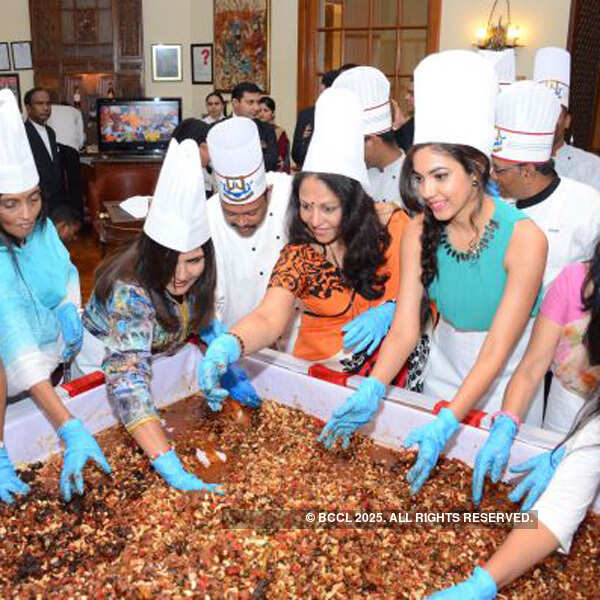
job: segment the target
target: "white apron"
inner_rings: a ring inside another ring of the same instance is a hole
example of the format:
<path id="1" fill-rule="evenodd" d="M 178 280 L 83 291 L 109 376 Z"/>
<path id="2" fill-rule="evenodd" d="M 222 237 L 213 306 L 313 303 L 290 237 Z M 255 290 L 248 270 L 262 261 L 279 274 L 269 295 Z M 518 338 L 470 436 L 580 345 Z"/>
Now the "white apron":
<path id="1" fill-rule="evenodd" d="M 586 402 L 584 398 L 565 388 L 558 379 L 553 377 L 551 387 L 547 402 L 546 411 L 542 428 L 551 430 L 566 435 L 572 426 L 579 411 Z"/>
<path id="2" fill-rule="evenodd" d="M 456 329 L 441 317 L 432 334 L 430 354 L 424 377 L 424 394 L 437 399 L 451 401 L 476 362 L 488 331 L 463 331 Z M 526 350 L 533 326 L 534 319 L 530 319 L 521 337 L 507 361 L 503 370 L 474 408 L 492 414 L 501 409 L 505 389 Z M 523 420 L 530 425 L 540 427 L 542 423 L 543 407 L 543 386 L 539 387 Z"/>

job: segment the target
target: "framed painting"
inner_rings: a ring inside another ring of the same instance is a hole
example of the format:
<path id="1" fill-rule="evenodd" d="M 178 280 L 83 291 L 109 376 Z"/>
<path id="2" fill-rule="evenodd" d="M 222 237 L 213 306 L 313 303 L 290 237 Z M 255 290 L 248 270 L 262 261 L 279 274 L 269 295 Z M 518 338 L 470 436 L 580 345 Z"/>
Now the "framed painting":
<path id="1" fill-rule="evenodd" d="M 192 84 L 213 84 L 213 44 L 208 43 L 206 44 L 191 44 L 192 81 Z"/>
<path id="2" fill-rule="evenodd" d="M 178 44 L 152 44 L 152 80 L 157 82 L 176 81 L 182 81 L 182 45 Z"/>
<path id="3" fill-rule="evenodd" d="M 229 92 L 240 82 L 249 81 L 258 85 L 265 93 L 269 93 L 270 15 L 270 0 L 214 0 L 214 54 L 215 88 L 220 91 Z"/>
<path id="4" fill-rule="evenodd" d="M 22 110 L 21 103 L 19 76 L 17 73 L 0 73 L 0 89 L 8 88 L 13 92 L 17 100 L 19 106 L 19 110 Z"/>
<path id="5" fill-rule="evenodd" d="M 0 71 L 10 71 L 9 47 L 7 42 L 2 42 L 0 45 Z"/>

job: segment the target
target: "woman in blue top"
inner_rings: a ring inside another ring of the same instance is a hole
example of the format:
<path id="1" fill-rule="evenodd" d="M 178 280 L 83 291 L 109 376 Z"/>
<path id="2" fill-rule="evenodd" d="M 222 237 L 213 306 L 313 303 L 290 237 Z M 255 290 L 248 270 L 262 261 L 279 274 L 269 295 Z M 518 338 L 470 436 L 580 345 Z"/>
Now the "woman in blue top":
<path id="1" fill-rule="evenodd" d="M 491 66 L 481 57 L 466 51 L 450 51 L 427 57 L 415 71 L 415 95 L 417 102 L 415 144 L 408 153 L 402 171 L 402 194 L 405 204 L 417 215 L 407 227 L 401 248 L 401 277 L 395 317 L 371 375 L 334 415 L 321 436 L 329 445 L 339 436 L 346 442 L 353 431 L 373 417 L 387 384 L 413 349 L 430 316 L 429 301 L 435 300 L 440 318 L 432 336 L 432 347 L 425 379 L 425 393 L 451 401 L 449 407 L 442 409 L 436 420 L 412 432 L 403 444 L 419 444 L 419 456 L 407 477 L 415 494 L 429 475 L 446 443 L 457 432 L 460 420 L 474 407 L 497 410 L 501 405 L 504 386 L 498 382 L 509 378 L 527 344 L 521 337 L 536 311 L 546 259 L 547 241 L 537 226 L 515 209 L 485 192 L 490 173 L 489 155 L 494 135 L 493 124 L 497 83 Z M 439 86 L 446 92 L 441 102 Z"/>
<path id="2" fill-rule="evenodd" d="M 78 351 L 82 340 L 82 328 L 77 309 L 80 299 L 78 274 L 52 223 L 45 215 L 42 196 L 38 183 L 39 179 L 15 99 L 10 90 L 1 90 L 0 95 L 0 278 L 2 289 L 0 296 L 0 357 L 4 365 L 8 395 L 13 396 L 27 391 L 48 417 L 66 447 L 60 481 L 61 492 L 67 502 L 72 498 L 73 486 L 81 495 L 83 491 L 82 469 L 89 458 L 93 458 L 107 474 L 110 468 L 96 441 L 85 429 L 79 419 L 75 420 L 53 388 L 51 376 L 61 362 L 69 362 Z M 29 489 L 17 478 L 4 445 L 0 440 L 0 500 L 12 502 L 12 493 L 26 493 Z M 4 423 L 6 401 L 3 389 L 0 398 L 0 424 Z"/>

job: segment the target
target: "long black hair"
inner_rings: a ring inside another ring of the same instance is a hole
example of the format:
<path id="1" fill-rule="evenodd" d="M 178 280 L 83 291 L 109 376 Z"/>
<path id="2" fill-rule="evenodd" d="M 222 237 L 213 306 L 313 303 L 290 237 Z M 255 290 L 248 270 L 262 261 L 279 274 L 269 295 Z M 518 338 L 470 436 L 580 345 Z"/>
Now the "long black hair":
<path id="1" fill-rule="evenodd" d="M 16 238 L 4 230 L 0 223 L 0 246 L 4 246 L 9 252 L 13 261 L 16 261 L 14 250 L 15 245 L 19 245 L 21 241 Z M 47 210 L 47 202 L 48 198 L 43 188 L 39 186 L 41 201 L 41 206 L 40 211 L 36 219 L 35 228 L 43 229 L 46 226 L 48 213 Z M 13 194 L 0 193 L 0 198 L 4 195 L 11 195 Z"/>
<path id="2" fill-rule="evenodd" d="M 411 147 L 403 163 L 400 188 L 402 198 L 406 207 L 413 213 L 423 213 L 423 227 L 421 237 L 421 280 L 424 290 L 421 306 L 421 327 L 424 328 L 430 316 L 428 288 L 438 274 L 437 253 L 445 223 L 436 219 L 429 207 L 425 205 L 419 194 L 414 169 L 414 155 L 421 149 L 428 147 L 437 152 L 448 155 L 459 163 L 470 177 L 472 176 L 480 198 L 479 208 L 476 208 L 470 218 L 474 231 L 478 231 L 473 217 L 480 209 L 485 189 L 490 177 L 490 161 L 482 152 L 470 146 L 438 143 L 433 144 L 418 144 Z"/>
<path id="3" fill-rule="evenodd" d="M 161 245 L 142 232 L 137 239 L 121 251 L 105 259 L 96 270 L 94 293 L 97 300 L 106 305 L 116 281 L 135 282 L 142 286 L 148 293 L 155 309 L 158 322 L 169 332 L 177 331 L 180 325 L 177 316 L 171 312 L 166 287 L 174 275 L 180 253 Z M 202 274 L 190 289 L 186 295 L 194 298 L 193 312 L 190 316 L 190 328 L 195 331 L 207 325 L 213 318 L 214 297 L 216 284 L 216 263 L 213 243 L 210 239 L 201 246 L 204 253 L 204 269 Z"/>
<path id="4" fill-rule="evenodd" d="M 300 200 L 299 193 L 302 182 L 308 177 L 313 176 L 323 182 L 336 197 L 340 199 L 342 207 L 342 216 L 339 237 L 346 249 L 343 261 L 342 272 L 344 283 L 348 288 L 353 289 L 367 300 L 374 300 L 382 297 L 387 276 L 377 275 L 377 270 L 385 261 L 385 253 L 391 241 L 388 231 L 381 223 L 375 211 L 373 201 L 366 193 L 359 182 L 346 176 L 324 173 L 299 172 L 294 176 L 290 206 L 289 227 L 289 244 L 312 244 L 317 243 L 309 229 L 300 216 Z"/>

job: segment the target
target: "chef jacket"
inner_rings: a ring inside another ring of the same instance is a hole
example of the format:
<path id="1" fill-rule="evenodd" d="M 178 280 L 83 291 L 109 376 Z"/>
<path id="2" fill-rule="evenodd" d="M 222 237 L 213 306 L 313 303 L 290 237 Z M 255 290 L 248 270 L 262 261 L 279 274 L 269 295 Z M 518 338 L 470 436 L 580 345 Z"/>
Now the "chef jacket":
<path id="1" fill-rule="evenodd" d="M 594 154 L 568 144 L 564 144 L 557 152 L 554 158 L 556 171 L 562 178 L 563 176 L 590 185 L 600 192 L 600 157 Z"/>

